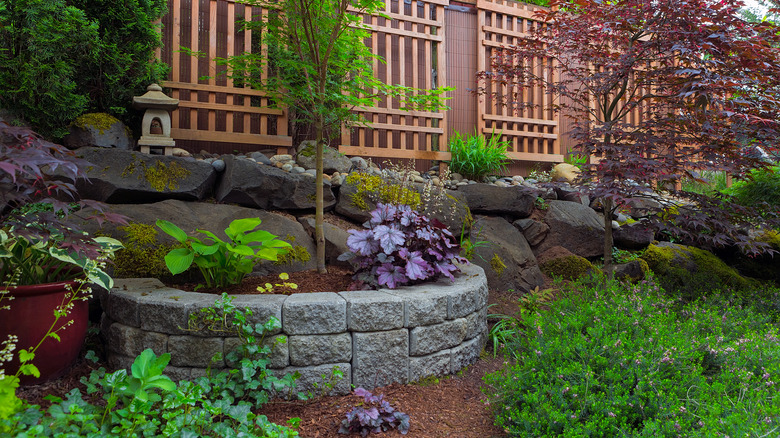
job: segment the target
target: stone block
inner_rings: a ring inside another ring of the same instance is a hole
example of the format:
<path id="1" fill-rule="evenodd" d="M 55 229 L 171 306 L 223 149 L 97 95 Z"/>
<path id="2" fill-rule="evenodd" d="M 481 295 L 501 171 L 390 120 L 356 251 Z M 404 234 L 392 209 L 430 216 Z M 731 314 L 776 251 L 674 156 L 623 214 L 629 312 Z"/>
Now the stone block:
<path id="1" fill-rule="evenodd" d="M 404 301 L 398 297 L 382 291 L 347 291 L 338 294 L 346 300 L 347 318 L 347 326 L 350 331 L 368 332 L 398 329 L 404 327 Z"/>
<path id="2" fill-rule="evenodd" d="M 447 318 L 448 306 L 448 301 L 447 294 L 441 290 L 430 290 L 426 288 L 401 288 L 396 290 L 388 291 L 387 292 L 400 298 L 404 301 L 404 327 L 411 328 L 419 326 L 435 324 L 442 322 Z"/>
<path id="3" fill-rule="evenodd" d="M 391 331 L 360 333 L 353 333 L 352 384 L 369 390 L 395 382 L 406 383 L 409 377 L 409 333 L 407 329 L 400 329 Z"/>
<path id="4" fill-rule="evenodd" d="M 106 332 L 106 340 L 108 349 L 113 352 L 122 355 L 130 357 L 136 357 L 147 348 L 151 348 L 155 354 L 159 355 L 167 352 L 168 335 L 152 332 L 148 332 L 119 323 L 112 323 Z"/>
<path id="5" fill-rule="evenodd" d="M 215 297 L 208 294 L 185 292 L 176 289 L 167 288 L 154 291 L 138 297 L 138 304 L 143 306 L 140 329 L 170 334 L 196 334 L 187 330 L 189 315 L 198 309 L 213 305 Z"/>
<path id="6" fill-rule="evenodd" d="M 330 334 L 346 332 L 346 301 L 336 293 L 324 292 L 315 293 L 297 294 L 288 297 L 283 304 L 282 315 L 283 331 L 290 335 L 305 334 Z"/>
<path id="7" fill-rule="evenodd" d="M 465 317 L 466 323 L 466 330 L 465 339 L 471 339 L 487 332 L 488 328 L 487 323 L 487 305 L 479 310 Z"/>
<path id="8" fill-rule="evenodd" d="M 479 293 L 478 292 L 479 289 L 474 289 L 470 287 L 458 285 L 453 285 L 452 291 L 449 296 L 448 311 L 448 319 L 462 318 L 471 313 L 477 310 Z"/>
<path id="9" fill-rule="evenodd" d="M 252 316 L 248 320 L 254 324 L 265 324 L 272 316 L 281 322 L 282 320 L 282 307 L 284 302 L 288 297 L 284 295 L 239 295 L 234 297 L 233 304 L 241 308 L 247 308 L 252 311 Z M 282 331 L 280 329 L 268 334 L 276 334 Z"/>
<path id="10" fill-rule="evenodd" d="M 454 320 L 445 322 L 429 326 L 417 327 L 410 330 L 410 356 L 423 356 L 459 345 L 465 338 L 467 326 L 467 321 L 464 317 Z"/>
<path id="11" fill-rule="evenodd" d="M 280 369 L 290 365 L 289 340 L 287 336 L 283 335 L 267 336 L 263 341 L 261 345 L 269 347 L 270 351 L 269 358 L 270 362 L 268 366 L 270 368 Z M 228 367 L 236 367 L 236 363 L 227 359 L 228 354 L 236 350 L 241 344 L 240 338 L 234 337 L 224 339 L 223 355 L 225 358 L 225 362 Z"/>
<path id="12" fill-rule="evenodd" d="M 467 341 L 451 350 L 451 373 L 456 373 L 465 367 L 476 362 L 479 358 L 487 338 L 484 336 L 480 336 Z"/>
<path id="13" fill-rule="evenodd" d="M 316 366 L 304 367 L 290 367 L 280 370 L 271 370 L 271 374 L 281 379 L 284 375 L 298 372 L 300 376 L 296 383 L 296 388 L 295 392 L 301 392 L 305 394 L 310 394 L 315 397 L 323 395 L 343 395 L 350 394 L 352 390 L 350 378 L 352 374 L 352 366 L 348 363 L 325 364 Z M 334 372 L 337 367 L 343 373 L 343 377 L 339 379 L 335 377 Z M 276 395 L 287 399 L 287 393 L 279 392 Z"/>
<path id="14" fill-rule="evenodd" d="M 352 336 L 348 333 L 331 335 L 295 335 L 289 337 L 289 352 L 291 365 L 296 366 L 309 366 L 330 363 L 349 362 L 352 358 Z"/>
<path id="15" fill-rule="evenodd" d="M 450 374 L 451 370 L 451 350 L 444 350 L 426 356 L 416 357 L 410 357 L 409 376 L 409 381 L 414 382 L 431 375 L 440 376 Z"/>
<path id="16" fill-rule="evenodd" d="M 164 374 L 174 381 L 190 380 L 194 377 L 192 377 L 193 368 L 185 367 L 169 366 L 165 368 Z M 200 375 L 195 376 L 199 377 Z"/>
<path id="17" fill-rule="evenodd" d="M 224 349 L 224 343 L 222 338 L 211 338 L 192 336 L 169 336 L 168 351 L 171 355 L 171 359 L 170 363 L 172 366 L 189 367 L 206 367 L 211 366 L 215 368 L 224 367 L 224 356 L 221 361 L 211 362 L 215 353 L 223 353 Z"/>

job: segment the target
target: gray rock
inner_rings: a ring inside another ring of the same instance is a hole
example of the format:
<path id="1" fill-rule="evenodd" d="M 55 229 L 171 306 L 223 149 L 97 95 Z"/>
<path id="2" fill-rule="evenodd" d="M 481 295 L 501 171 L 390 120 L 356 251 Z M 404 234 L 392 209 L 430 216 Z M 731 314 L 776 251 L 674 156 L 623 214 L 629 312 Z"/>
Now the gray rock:
<path id="1" fill-rule="evenodd" d="M 350 394 L 352 390 L 350 379 L 352 372 L 352 368 L 350 363 L 345 363 L 327 364 L 323 365 L 306 367 L 290 367 L 280 370 L 272 370 L 271 374 L 278 378 L 281 378 L 288 374 L 299 373 L 300 377 L 296 382 L 296 390 L 305 394 L 310 394 L 315 397 L 323 396 L 342 395 Z M 343 373 L 344 377 L 340 379 L 334 377 L 334 372 L 337 367 Z M 288 394 L 275 394 L 280 397 L 287 397 Z"/>
<path id="2" fill-rule="evenodd" d="M 410 330 L 410 356 L 422 356 L 453 347 L 462 343 L 465 338 L 467 327 L 467 320 L 463 318 L 449 321 L 434 325 L 419 327 Z"/>
<path id="3" fill-rule="evenodd" d="M 404 383 L 408 382 L 409 376 L 409 336 L 407 328 L 389 331 L 361 333 L 353 333 L 353 355 L 352 384 L 369 390 L 395 382 Z"/>
<path id="4" fill-rule="evenodd" d="M 224 231 L 234 219 L 249 218 L 260 218 L 262 222 L 258 229 L 274 232 L 280 239 L 289 241 L 295 246 L 300 246 L 312 256 L 309 261 L 295 260 L 283 264 L 270 261 L 262 261 L 255 265 L 255 274 L 260 275 L 277 274 L 283 272 L 292 272 L 317 268 L 313 255 L 316 251 L 313 241 L 298 222 L 281 215 L 260 210 L 230 205 L 169 200 L 151 204 L 115 204 L 110 206 L 109 211 L 127 216 L 129 222 L 154 225 L 157 219 L 167 220 L 177 225 L 189 235 L 205 237 L 195 231 L 199 229 L 211 231 L 221 239 L 227 239 Z M 105 223 L 100 232 L 121 240 L 126 238 L 126 233 L 116 226 Z M 160 230 L 157 236 L 157 242 L 171 244 L 176 241 Z M 88 224 L 83 228 L 90 233 L 98 230 L 95 224 Z"/>
<path id="5" fill-rule="evenodd" d="M 220 159 L 212 160 L 211 164 L 217 172 L 223 172 L 226 166 L 224 161 Z"/>
<path id="6" fill-rule="evenodd" d="M 660 210 L 662 207 L 661 203 L 652 198 L 633 198 L 626 200 L 625 206 L 628 210 L 627 213 L 630 217 L 638 218 L 652 214 Z"/>
<path id="7" fill-rule="evenodd" d="M 219 202 L 234 203 L 249 207 L 265 209 L 281 209 L 300 210 L 313 209 L 315 205 L 315 180 L 298 175 L 294 175 L 271 166 L 265 166 L 246 160 L 237 159 L 230 155 L 224 157 L 226 168 L 216 189 L 215 196 Z M 328 209 L 336 203 L 328 182 L 323 187 L 324 193 L 324 208 Z"/>
<path id="8" fill-rule="evenodd" d="M 392 330 L 404 327 L 404 301 L 399 297 L 379 291 L 345 291 L 338 294 L 347 301 L 347 326 L 350 331 L 358 331 L 362 332 Z"/>
<path id="9" fill-rule="evenodd" d="M 350 160 L 355 169 L 360 170 L 367 170 L 369 167 L 368 163 L 364 158 L 360 157 L 351 157 Z"/>
<path id="10" fill-rule="evenodd" d="M 641 223 L 635 223 L 628 225 L 624 225 L 620 227 L 613 232 L 613 238 L 616 246 L 623 249 L 642 249 L 648 246 L 654 239 L 654 231 Z"/>
<path id="11" fill-rule="evenodd" d="M 604 225 L 602 217 L 590 208 L 578 203 L 563 201 L 549 201 L 547 212 L 544 219 L 545 223 L 551 228 L 547 236 L 535 249 L 537 255 L 554 246 L 562 246 L 576 255 L 587 258 L 602 255 L 604 246 Z"/>
<path id="12" fill-rule="evenodd" d="M 495 215 L 509 215 L 516 218 L 521 218 L 529 216 L 532 213 L 537 194 L 534 190 L 530 190 L 519 187 L 503 188 L 485 184 L 476 184 L 459 187 L 458 192 L 465 195 L 468 207 L 475 213 L 479 213 Z"/>
<path id="13" fill-rule="evenodd" d="M 129 151 L 133 149 L 135 145 L 131 130 L 122 122 L 109 114 L 103 113 L 91 113 L 80 116 L 68 127 L 69 133 L 63 139 L 63 144 L 70 149 L 77 149 L 83 147 L 88 147 L 111 148 Z"/>
<path id="14" fill-rule="evenodd" d="M 547 235 L 550 228 L 544 223 L 528 218 L 516 220 L 513 224 L 517 229 L 521 231 L 528 242 L 531 246 L 535 246 L 542 242 Z"/>
<path id="15" fill-rule="evenodd" d="M 273 165 L 271 161 L 266 155 L 261 152 L 257 151 L 259 152 L 251 152 L 250 157 L 256 161 L 256 162 L 267 165 Z"/>
<path id="16" fill-rule="evenodd" d="M 224 367 L 224 356 L 222 354 L 224 349 L 223 339 L 218 337 L 172 336 L 170 336 L 168 344 L 168 351 L 171 355 L 171 359 L 170 363 L 172 366 L 189 367 L 207 367 L 211 365 L 216 368 L 220 368 Z M 218 361 L 211 360 L 217 352 L 222 355 L 222 359 Z"/>
<path id="17" fill-rule="evenodd" d="M 488 337 L 479 336 L 471 340 L 467 341 L 451 350 L 451 371 L 453 374 L 465 367 L 476 362 L 479 358 Z"/>
<path id="18" fill-rule="evenodd" d="M 325 248 L 326 265 L 340 266 L 348 268 L 352 266 L 346 261 L 339 261 L 338 257 L 349 250 L 346 243 L 349 234 L 347 230 L 340 228 L 326 221 L 323 225 L 323 232 L 326 243 Z M 298 220 L 303 226 L 307 233 L 314 239 L 315 237 L 315 217 L 305 216 L 307 217 L 299 217 Z"/>
<path id="19" fill-rule="evenodd" d="M 545 283 L 533 252 L 525 238 L 514 226 L 502 218 L 498 217 L 479 217 L 472 228 L 472 236 L 479 234 L 479 239 L 488 242 L 488 244 L 477 248 L 472 262 L 484 269 L 490 289 L 511 290 L 526 292 Z"/>
<path id="20" fill-rule="evenodd" d="M 290 296 L 284 303 L 282 313 L 283 332 L 291 335 L 300 334 L 331 334 L 345 332 L 347 328 L 346 319 L 346 301 L 336 293 L 324 292 L 296 294 Z"/>
<path id="21" fill-rule="evenodd" d="M 612 274 L 615 279 L 626 280 L 637 282 L 642 280 L 646 277 L 646 273 L 642 266 L 647 267 L 647 263 L 642 260 L 634 260 L 627 263 L 611 265 Z"/>
<path id="22" fill-rule="evenodd" d="M 568 185 L 555 186 L 555 191 L 557 199 L 560 200 L 579 203 L 586 206 L 590 206 L 590 199 L 588 195 L 584 190 L 569 186 Z"/>
<path id="23" fill-rule="evenodd" d="M 289 336 L 290 363 L 294 366 L 307 366 L 324 364 L 328 363 L 349 362 L 352 358 L 352 336 L 348 333 L 330 335 L 313 335 Z"/>
<path id="24" fill-rule="evenodd" d="M 78 155 L 93 164 L 86 171 L 88 180 L 80 179 L 76 181 L 76 187 L 79 195 L 83 198 L 96 200 L 109 203 L 149 203 L 169 199 L 176 199 L 188 201 L 196 201 L 205 199 L 211 195 L 216 178 L 216 170 L 209 164 L 202 161 L 190 160 L 167 156 L 154 156 L 126 150 L 85 147 L 74 152 Z"/>
<path id="25" fill-rule="evenodd" d="M 130 327 L 120 323 L 115 322 L 109 326 L 105 334 L 106 340 L 106 345 L 111 352 L 125 356 L 131 357 L 135 357 L 141 354 L 145 349 L 150 348 L 158 355 L 162 354 L 168 351 L 168 336 L 164 334 L 152 332 L 147 332 L 134 327 Z"/>
<path id="26" fill-rule="evenodd" d="M 286 172 L 290 172 L 293 170 L 294 166 L 290 163 L 284 163 L 281 168 L 282 170 Z"/>
<path id="27" fill-rule="evenodd" d="M 418 210 L 423 214 L 431 218 L 435 218 L 445 224 L 454 235 L 459 236 L 464 223 L 470 218 L 471 214 L 468 208 L 466 197 L 459 191 L 446 190 L 438 197 L 439 203 L 433 202 L 425 205 Z M 335 209 L 337 213 L 359 223 L 367 221 L 370 217 L 370 211 L 376 208 L 376 203 L 368 197 L 363 197 L 368 208 L 362 209 L 355 204 L 354 199 L 358 192 L 357 187 L 353 184 L 343 183 L 340 189 L 338 202 Z M 422 194 L 426 185 L 420 184 L 414 184 L 410 188 Z"/>
<path id="28" fill-rule="evenodd" d="M 415 382 L 426 377 L 434 375 L 439 376 L 446 375 L 451 373 L 451 350 L 444 350 L 426 356 L 414 357 L 410 357 L 409 372 L 409 382 Z"/>
<path id="29" fill-rule="evenodd" d="M 329 146 L 325 146 L 323 152 L 323 172 L 330 174 L 334 172 L 348 173 L 354 163 L 344 155 Z M 296 160 L 299 165 L 307 169 L 316 169 L 316 141 L 308 140 L 301 143 L 297 150 Z"/>
<path id="30" fill-rule="evenodd" d="M 269 348 L 269 368 L 276 369 L 284 368 L 290 365 L 290 344 L 287 336 L 281 335 L 275 336 L 266 336 L 261 345 Z M 234 351 L 240 347 L 242 343 L 241 339 L 236 337 L 224 338 L 223 354 L 225 358 L 225 363 L 227 367 L 235 368 L 239 365 L 227 359 L 228 354 Z"/>

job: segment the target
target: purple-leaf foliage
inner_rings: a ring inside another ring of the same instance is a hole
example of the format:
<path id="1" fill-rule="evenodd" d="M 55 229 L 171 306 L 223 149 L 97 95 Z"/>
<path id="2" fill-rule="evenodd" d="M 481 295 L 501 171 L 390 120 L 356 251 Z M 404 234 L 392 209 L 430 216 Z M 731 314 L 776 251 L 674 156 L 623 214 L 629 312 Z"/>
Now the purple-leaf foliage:
<path id="1" fill-rule="evenodd" d="M 362 406 L 354 408 L 346 414 L 346 418 L 342 422 L 340 427 L 337 433 L 344 434 L 350 434 L 354 432 L 358 432 L 364 437 L 371 433 L 380 433 L 392 429 L 396 429 L 404 435 L 408 433 L 410 426 L 410 420 L 409 415 L 395 410 L 384 398 L 382 394 L 377 396 L 361 387 L 354 390 L 355 395 L 363 397 L 365 402 Z"/>
<path id="2" fill-rule="evenodd" d="M 440 221 L 423 216 L 406 205 L 396 206 L 379 203 L 375 210 L 371 212 L 371 219 L 364 224 L 366 230 L 350 230 L 347 245 L 350 251 L 341 255 L 338 260 L 348 260 L 356 270 L 353 287 L 387 287 L 392 289 L 404 284 L 437 279 L 442 275 L 454 280 L 453 274 L 459 270 L 455 263 L 468 263 L 465 259 L 459 256 L 460 247 L 454 235 Z"/>

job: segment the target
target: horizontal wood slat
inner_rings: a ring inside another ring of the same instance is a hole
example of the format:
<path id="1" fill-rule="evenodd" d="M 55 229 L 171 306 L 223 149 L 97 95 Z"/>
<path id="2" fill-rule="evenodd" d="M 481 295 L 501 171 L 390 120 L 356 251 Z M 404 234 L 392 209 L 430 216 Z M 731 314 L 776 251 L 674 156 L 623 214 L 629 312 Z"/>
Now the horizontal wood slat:
<path id="1" fill-rule="evenodd" d="M 258 145 L 283 146 L 287 147 L 292 146 L 292 137 L 287 137 L 256 134 L 237 133 L 214 131 L 197 131 L 186 129 L 172 128 L 171 132 L 174 139 L 191 140 L 232 143 L 242 143 Z"/>

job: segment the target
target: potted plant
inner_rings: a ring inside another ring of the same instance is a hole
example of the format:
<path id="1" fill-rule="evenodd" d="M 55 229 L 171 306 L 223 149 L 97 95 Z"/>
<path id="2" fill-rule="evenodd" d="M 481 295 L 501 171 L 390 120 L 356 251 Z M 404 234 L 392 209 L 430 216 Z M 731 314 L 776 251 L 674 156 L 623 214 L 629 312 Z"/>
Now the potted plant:
<path id="1" fill-rule="evenodd" d="M 107 220 L 122 222 L 123 218 L 103 211 L 103 205 L 94 201 L 76 200 L 75 179 L 85 177 L 86 162 L 64 147 L 45 140 L 27 128 L 11 126 L 0 120 L 0 313 L 0 392 L 9 385 L 41 381 L 61 374 L 75 361 L 83 344 L 88 321 L 88 300 L 92 284 L 108 289 L 114 284 L 105 271 L 106 262 L 121 245 L 119 241 L 106 237 L 92 237 L 80 229 L 85 220 Z"/>

